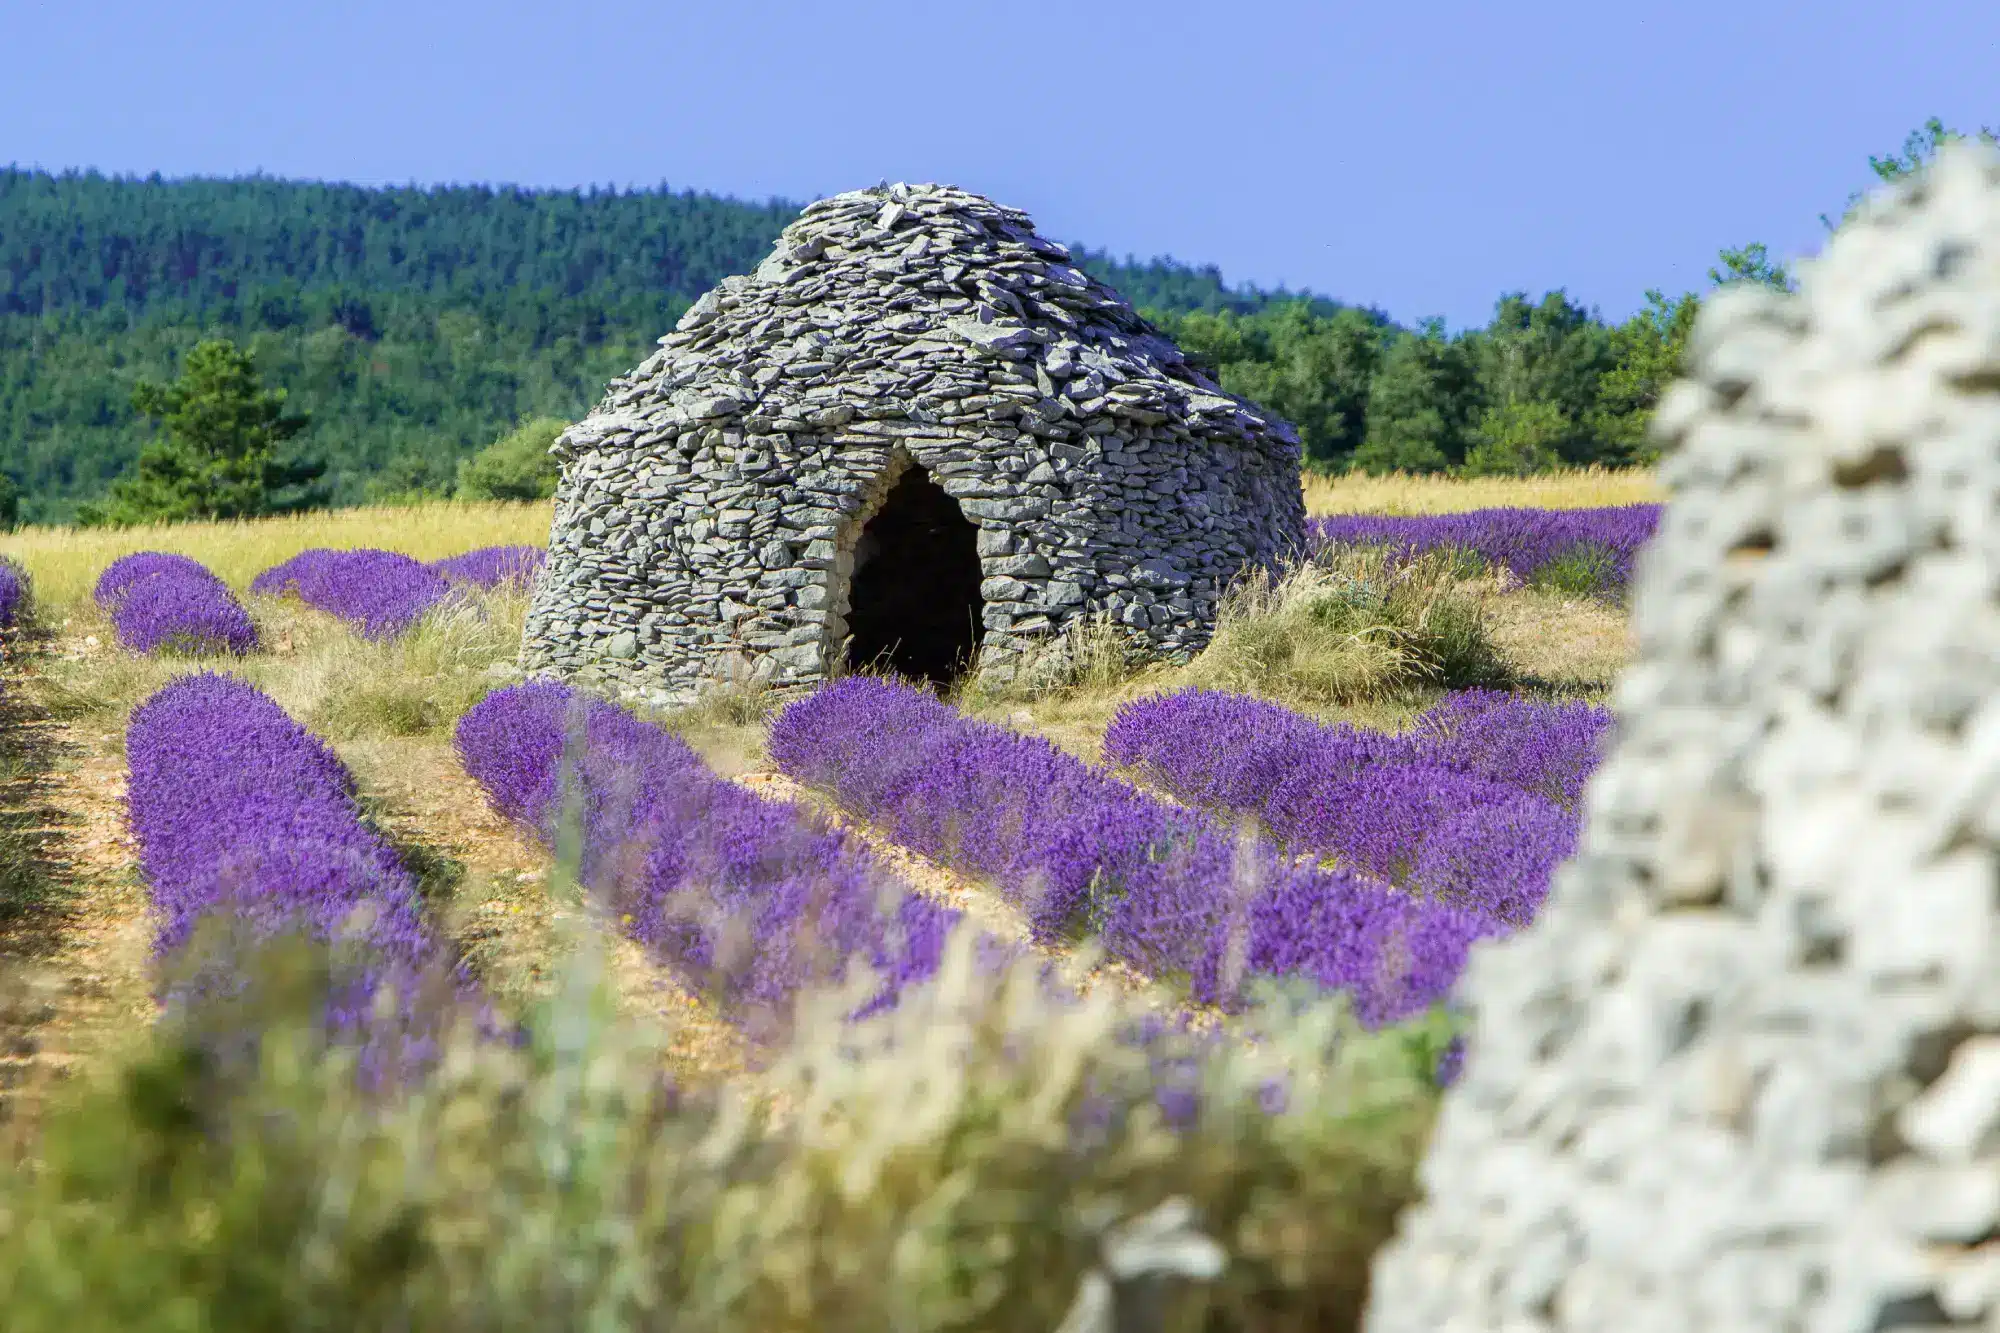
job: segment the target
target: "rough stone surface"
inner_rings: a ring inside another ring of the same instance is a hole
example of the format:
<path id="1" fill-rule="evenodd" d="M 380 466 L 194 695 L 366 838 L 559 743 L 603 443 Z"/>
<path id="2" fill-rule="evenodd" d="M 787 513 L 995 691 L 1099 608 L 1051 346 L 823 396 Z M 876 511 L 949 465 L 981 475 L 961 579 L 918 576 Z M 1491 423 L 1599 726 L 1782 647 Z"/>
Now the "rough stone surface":
<path id="1" fill-rule="evenodd" d="M 684 700 L 718 678 L 809 686 L 841 663 L 857 539 L 905 469 L 921 466 L 976 527 L 984 602 L 981 670 L 1004 679 L 1023 650 L 1080 617 L 1104 615 L 1149 654 L 1183 658 L 1207 642 L 1219 594 L 1245 566 L 1268 563 L 1304 537 L 1298 438 L 1288 425 L 1221 391 L 1112 291 L 1071 266 L 1066 250 L 1035 235 L 1028 216 L 953 187 L 895 184 L 810 203 L 752 276 L 728 278 L 699 301 L 649 357 L 553 446 L 563 468 L 547 562 L 529 616 L 522 664 L 532 670 L 596 677 L 662 702 Z"/>
<path id="2" fill-rule="evenodd" d="M 1547 1330 L 1649 1333 L 2000 1329 L 2000 751 L 2000 152 L 1967 145 L 1942 151 L 1931 172 L 1879 195 L 1803 272 L 1796 297 L 1757 289 L 1717 294 L 1695 329 L 1691 375 L 1660 406 L 1670 504 L 1633 589 L 1639 658 L 1619 686 L 1619 737 L 1588 794 L 1586 836 L 1535 927 L 1476 956 L 1462 991 L 1474 1014 L 1465 1074 L 1446 1096 L 1422 1175 L 1425 1194 L 1376 1263 L 1368 1333 Z"/>

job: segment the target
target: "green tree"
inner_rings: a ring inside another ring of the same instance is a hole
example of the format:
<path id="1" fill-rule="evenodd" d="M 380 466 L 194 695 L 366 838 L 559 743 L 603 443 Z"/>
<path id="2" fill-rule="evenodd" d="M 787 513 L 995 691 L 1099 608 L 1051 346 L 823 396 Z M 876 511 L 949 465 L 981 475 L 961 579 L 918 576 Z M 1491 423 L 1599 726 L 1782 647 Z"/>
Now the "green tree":
<path id="1" fill-rule="evenodd" d="M 569 423 L 550 416 L 525 419 L 512 431 L 458 465 L 457 498 L 476 500 L 534 500 L 553 496 L 559 479 L 559 467 L 548 451 Z"/>
<path id="2" fill-rule="evenodd" d="M 1721 269 L 1710 267 L 1708 274 L 1711 284 L 1718 287 L 1741 282 L 1757 283 L 1787 292 L 1795 291 L 1795 282 L 1784 266 L 1771 260 L 1763 243 L 1753 243 L 1739 249 L 1727 249 L 1720 252 Z"/>
<path id="3" fill-rule="evenodd" d="M 1301 299 L 1250 314 L 1199 311 L 1178 315 L 1149 310 L 1144 314 L 1177 342 L 1192 361 L 1228 392 L 1257 403 L 1297 427 L 1308 465 L 1330 469 L 1342 468 L 1365 436 L 1369 386 L 1386 348 L 1398 331 L 1381 312 L 1342 306 L 1326 312 Z"/>
<path id="4" fill-rule="evenodd" d="M 427 452 L 407 452 L 391 457 L 380 472 L 367 483 L 365 494 L 370 503 L 385 505 L 411 505 L 450 498 L 452 488 L 450 466 L 439 462 Z"/>
<path id="5" fill-rule="evenodd" d="M 1369 388 L 1365 439 L 1353 456 L 1352 466 L 1375 474 L 1395 471 L 1438 472 L 1460 464 L 1464 459 L 1475 421 L 1484 407 L 1475 366 L 1463 340 L 1446 337 L 1441 319 L 1430 319 L 1415 333 L 1405 333 L 1390 345 Z"/>
<path id="6" fill-rule="evenodd" d="M 1269 408 L 1298 427 L 1307 465 L 1325 469 L 1342 468 L 1365 439 L 1369 387 L 1394 332 L 1381 315 L 1350 306 L 1328 315 L 1316 315 L 1302 302 L 1247 318 L 1262 325 L 1269 357 L 1264 363 L 1240 362 L 1224 367 L 1220 383 L 1224 389 Z"/>
<path id="7" fill-rule="evenodd" d="M 1588 424 L 1600 394 L 1600 381 L 1616 360 L 1610 331 L 1587 309 L 1573 304 L 1559 288 L 1532 305 L 1520 292 L 1503 295 L 1488 326 L 1466 340 L 1479 377 L 1482 401 L 1492 406 L 1475 433 L 1489 453 L 1496 447 L 1517 460 L 1546 453 L 1550 466 L 1596 462 L 1601 452 Z M 1537 442 L 1527 455 L 1521 453 L 1524 429 Z M 1502 437 L 1514 443 L 1500 447 Z"/>
<path id="8" fill-rule="evenodd" d="M 0 531 L 10 530 L 18 523 L 20 512 L 20 494 L 18 486 L 11 476 L 4 472 L 0 472 Z"/>
<path id="9" fill-rule="evenodd" d="M 1881 182 L 1889 182 L 1914 174 L 1929 163 L 1944 143 L 1964 140 L 1968 136 L 1944 126 L 1940 118 L 1933 116 L 1906 137 L 1902 152 L 1885 157 L 1869 156 L 1870 168 Z M 1851 194 L 1838 221 L 1822 213 L 1821 220 L 1827 230 L 1833 231 L 1850 219 L 1865 196 L 1862 191 Z M 2000 143 L 2000 133 L 1983 126 L 1977 133 L 1986 143 Z"/>
<path id="10" fill-rule="evenodd" d="M 1681 374 L 1689 335 L 1700 308 L 1700 297 L 1690 292 L 1670 301 L 1658 290 L 1647 291 L 1647 307 L 1611 330 L 1612 364 L 1599 382 L 1598 400 L 1589 417 L 1589 430 L 1597 441 L 1604 461 L 1613 465 L 1651 463 L 1659 454 L 1648 432 L 1660 395 Z"/>
<path id="11" fill-rule="evenodd" d="M 87 525 L 122 526 L 141 523 L 250 517 L 307 507 L 318 499 L 310 487 L 324 469 L 317 462 L 280 460 L 278 449 L 308 427 L 308 417 L 285 414 L 285 390 L 264 388 L 251 357 L 226 338 L 198 342 L 184 357 L 181 376 L 168 386 L 141 380 L 131 392 L 132 409 L 162 424 L 165 433 L 141 450 L 133 471 L 114 485 L 103 503 L 83 507 L 78 519 Z"/>
<path id="12" fill-rule="evenodd" d="M 1549 471 L 1561 467 L 1577 427 L 1564 411 L 1551 400 L 1514 398 L 1485 410 L 1474 427 L 1471 444 L 1461 471 L 1472 476 L 1506 475 L 1519 476 Z"/>

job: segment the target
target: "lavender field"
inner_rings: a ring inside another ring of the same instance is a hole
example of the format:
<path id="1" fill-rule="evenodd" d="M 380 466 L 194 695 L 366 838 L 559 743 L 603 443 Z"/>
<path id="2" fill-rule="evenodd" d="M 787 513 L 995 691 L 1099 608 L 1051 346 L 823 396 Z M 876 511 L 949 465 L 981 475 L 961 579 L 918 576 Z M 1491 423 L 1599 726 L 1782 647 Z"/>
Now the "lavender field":
<path id="1" fill-rule="evenodd" d="M 1211 668 L 1104 664 L 1012 689 L 937 694 L 887 678 L 851 677 L 801 699 L 739 692 L 672 714 L 517 674 L 511 663 L 540 548 L 507 540 L 449 550 L 296 544 L 260 560 L 197 545 L 120 550 L 85 572 L 32 550 L 0 569 L 0 619 L 27 617 L 27 650 L 5 667 L 6 724 L 47 755 L 32 782 L 0 791 L 64 813 L 56 841 L 26 851 L 75 897 L 59 919 L 0 902 L 0 944 L 111 980 L 0 1008 L 18 1050 L 5 1083 L 20 1152 L 50 1164 L 14 1214 L 66 1219 L 0 1261 L 0 1273 L 30 1291 L 35 1247 L 113 1245 L 118 1227 L 61 1201 L 124 1158 L 83 1132 L 54 1080 L 59 1061 L 131 1062 L 184 1090 L 201 1151 L 174 1189 L 229 1204 L 193 1247 L 207 1257 L 296 1246 L 332 1227 L 330 1318 L 368 1325 L 347 1300 L 376 1226 L 404 1214 L 426 1218 L 403 1291 L 447 1328 L 473 1308 L 537 1310 L 540 1327 L 578 1326 L 592 1300 L 622 1312 L 604 1327 L 663 1327 L 647 1310 L 715 1329 L 803 1327 L 794 1304 L 871 1311 L 869 1326 L 1055 1328 L 1091 1284 L 1090 1207 L 1172 1219 L 1229 1256 L 1213 1269 L 1190 1239 L 1190 1300 L 1226 1327 L 1351 1328 L 1368 1259 L 1408 1194 L 1437 1089 L 1465 1059 L 1450 999 L 1473 950 L 1530 922 L 1576 837 L 1586 785 L 1609 730 L 1608 675 L 1573 645 L 1603 634 L 1655 512 L 1636 508 L 1321 520 L 1315 572 L 1246 611 L 1235 633 L 1283 647 L 1226 689 Z M 1340 597 L 1342 617 L 1398 614 L 1391 584 L 1357 600 L 1352 579 L 1430 579 L 1484 685 L 1383 668 L 1344 692 L 1304 688 L 1327 673 L 1313 598 Z M 242 1174 L 250 1152 L 310 1188 L 275 1197 Z M 451 1274 L 504 1272 L 497 1295 Z M 125 1054 L 136 1011 L 151 1044 Z M 314 1200 L 354 1201 L 334 1222 Z"/>
<path id="2" fill-rule="evenodd" d="M 1635 554 L 1654 533 L 1662 508 L 1655 503 L 1563 510 L 1492 508 L 1452 514 L 1407 516 L 1329 515 L 1312 521 L 1310 537 L 1317 549 L 1362 546 L 1382 546 L 1404 557 L 1439 551 L 1458 554 L 1474 565 L 1502 571 L 1522 582 L 1543 584 L 1569 591 L 1619 597 L 1630 581 Z"/>

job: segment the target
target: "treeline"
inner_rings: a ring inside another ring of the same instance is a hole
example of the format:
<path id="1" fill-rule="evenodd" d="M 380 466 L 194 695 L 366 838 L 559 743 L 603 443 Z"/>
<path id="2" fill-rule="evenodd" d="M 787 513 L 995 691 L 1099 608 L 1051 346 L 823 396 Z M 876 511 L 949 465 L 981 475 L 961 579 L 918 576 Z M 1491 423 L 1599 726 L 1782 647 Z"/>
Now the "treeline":
<path id="1" fill-rule="evenodd" d="M 1247 315 L 1155 312 L 1154 318 L 1228 390 L 1265 405 L 1298 427 L 1311 467 L 1346 470 L 1522 474 L 1590 464 L 1622 466 L 1651 460 L 1646 426 L 1659 393 L 1674 375 L 1699 300 L 1690 294 L 1671 301 L 1654 291 L 1644 312 L 1610 327 L 1558 290 L 1533 303 L 1522 292 L 1505 295 L 1487 327 L 1451 336 L 1434 320 L 1412 331 L 1373 312 L 1349 308 L 1322 315 L 1296 304 Z"/>
<path id="2" fill-rule="evenodd" d="M 0 170 L 0 473 L 15 482 L 24 521 L 64 521 L 131 467 L 148 433 L 130 402 L 137 383 L 172 380 L 183 357 L 204 337 L 227 337 L 252 353 L 266 382 L 284 387 L 314 425 L 294 446 L 324 460 L 334 504 L 445 489 L 463 459 L 526 417 L 581 415 L 600 395 L 605 381 L 636 363 L 694 300 L 723 277 L 755 268 L 800 205 L 779 201 L 759 205 L 670 190 L 535 191 L 465 187 L 377 189 L 265 179 L 172 181 Z M 1291 299 L 1291 293 L 1228 288 L 1217 270 L 1162 260 L 1118 263 L 1099 251 L 1078 250 L 1081 264 L 1142 306 L 1247 314 Z"/>
<path id="3" fill-rule="evenodd" d="M 0 492 L 15 489 L 24 521 L 65 521 L 130 468 L 149 432 L 131 403 L 136 384 L 172 380 L 185 354 L 204 338 L 226 337 L 252 353 L 264 382 L 284 387 L 313 424 L 291 447 L 325 462 L 325 495 L 337 504 L 448 490 L 463 460 L 527 417 L 575 418 L 597 399 L 605 380 L 637 363 L 697 296 L 728 274 L 752 270 L 799 206 L 776 199 L 760 205 L 671 190 L 538 191 L 468 187 L 378 189 L 263 179 L 168 181 L 0 169 Z M 1227 386 L 1297 423 L 1315 467 L 1528 472 L 1562 464 L 1643 462 L 1651 403 L 1673 372 L 1699 297 L 1652 294 L 1640 315 L 1612 326 L 1558 292 L 1503 295 L 1487 327 L 1451 335 L 1435 322 L 1404 328 L 1383 314 L 1311 294 L 1228 287 L 1217 270 L 1160 259 L 1142 263 L 1075 246 L 1079 262 L 1164 326 Z M 1785 281 L 1755 246 L 1725 254 L 1714 280 Z M 1949 133 L 1934 119 L 1895 158 L 1870 160 L 1884 177 L 1912 169 Z"/>
<path id="4" fill-rule="evenodd" d="M 1656 452 L 1646 432 L 1659 394 L 1677 374 L 1701 296 L 1648 291 L 1645 308 L 1621 324 L 1609 325 L 1556 290 L 1533 302 L 1522 292 L 1502 296 L 1487 327 L 1449 336 L 1436 321 L 1404 329 L 1374 311 L 1276 306 L 1253 312 L 1155 312 L 1155 318 L 1230 391 L 1257 401 L 1299 426 L 1310 464 L 1320 469 L 1515 474 L 1586 465 L 1622 466 L 1652 462 Z M 1792 278 L 1759 243 L 1724 251 L 1708 275 L 1711 286 L 1748 280 L 1790 290 Z M 1900 153 L 1868 159 L 1873 175 L 1886 182 L 1917 171 L 1945 141 L 1963 137 L 1934 117 L 1907 138 Z M 1863 197 L 1851 195 L 1840 217 L 1820 216 L 1829 232 L 1837 229 Z M 1994 143 L 1995 131 L 1982 128 L 1979 136 Z"/>

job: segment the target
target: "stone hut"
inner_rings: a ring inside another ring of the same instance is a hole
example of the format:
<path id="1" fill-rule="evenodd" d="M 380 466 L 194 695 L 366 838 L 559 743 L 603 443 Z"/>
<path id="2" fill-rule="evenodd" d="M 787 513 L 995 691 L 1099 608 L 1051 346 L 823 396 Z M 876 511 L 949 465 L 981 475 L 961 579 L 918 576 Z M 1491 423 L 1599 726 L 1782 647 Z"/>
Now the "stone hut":
<path id="1" fill-rule="evenodd" d="M 723 280 L 552 449 L 563 466 L 547 562 L 531 607 L 522 659 L 528 669 L 595 677 L 659 702 L 682 702 L 720 678 L 806 686 L 842 669 L 884 665 L 940 682 L 973 666 L 1005 679 L 1027 648 L 1083 617 L 1105 617 L 1144 654 L 1184 658 L 1208 641 L 1220 594 L 1245 567 L 1269 564 L 1304 537 L 1299 444 L 1290 426 L 1221 391 L 1114 292 L 1070 265 L 1068 251 L 1037 236 L 1027 215 L 951 186 L 894 184 L 810 203 L 753 275 Z"/>
<path id="2" fill-rule="evenodd" d="M 1475 956 L 1461 995 L 1474 1012 L 1464 1076 L 1446 1095 L 1421 1177 L 1426 1194 L 1376 1261 L 1368 1333 L 1846 1333 L 2000 1329 L 2000 151 L 1955 144 L 1927 171 L 1874 197 L 1803 270 L 1795 297 L 1754 288 L 1717 294 L 1694 329 L 1690 373 L 1658 411 L 1670 505 L 1633 588 L 1638 659 L 1619 685 L 1617 742 L 1591 785 L 1583 843 L 1534 927 Z"/>

